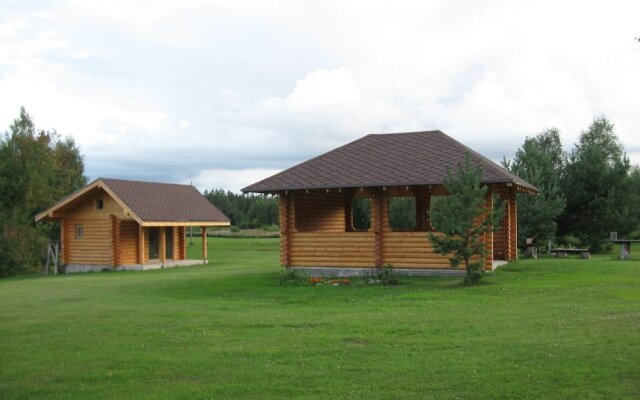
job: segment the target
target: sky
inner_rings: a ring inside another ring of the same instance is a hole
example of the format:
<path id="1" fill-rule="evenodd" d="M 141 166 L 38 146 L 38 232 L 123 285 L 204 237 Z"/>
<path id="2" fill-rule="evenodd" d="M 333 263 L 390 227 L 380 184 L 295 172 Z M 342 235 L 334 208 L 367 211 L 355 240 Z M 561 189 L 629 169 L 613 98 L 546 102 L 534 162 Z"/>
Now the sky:
<path id="1" fill-rule="evenodd" d="M 615 125 L 617 134 L 633 164 L 640 163 L 640 41 L 640 1 L 346 1 L 232 1 L 164 0 L 58 1 L 0 0 L 0 132 L 6 131 L 24 105 L 39 129 L 52 130 L 74 138 L 84 157 L 86 175 L 91 180 L 102 177 L 194 184 L 200 190 L 221 188 L 238 192 L 242 187 L 370 133 L 385 133 L 439 129 L 495 161 L 512 157 L 524 140 L 551 126 L 559 128 L 565 150 L 570 151 L 582 130 L 587 129 L 594 117 L 607 116 Z"/>

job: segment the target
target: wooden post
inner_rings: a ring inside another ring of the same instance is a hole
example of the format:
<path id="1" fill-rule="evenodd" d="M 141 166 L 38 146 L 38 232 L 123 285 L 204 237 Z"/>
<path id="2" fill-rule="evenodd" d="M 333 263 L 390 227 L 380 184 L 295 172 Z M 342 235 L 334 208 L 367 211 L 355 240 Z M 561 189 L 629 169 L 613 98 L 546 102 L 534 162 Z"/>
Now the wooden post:
<path id="1" fill-rule="evenodd" d="M 516 189 L 512 188 L 509 193 L 509 205 L 508 209 L 509 213 L 509 241 L 509 255 L 508 260 L 518 260 L 518 251 L 517 240 L 518 236 L 517 229 L 517 202 Z"/>
<path id="2" fill-rule="evenodd" d="M 159 252 L 160 260 L 162 264 L 165 264 L 166 260 L 166 229 L 168 228 L 162 227 L 160 228 L 159 229 Z"/>
<path id="3" fill-rule="evenodd" d="M 186 227 L 181 227 L 179 231 L 180 233 L 180 256 L 183 260 L 187 259 L 187 255 L 186 234 Z"/>
<path id="4" fill-rule="evenodd" d="M 207 230 L 208 229 L 204 226 L 201 227 L 202 233 L 202 248 L 203 260 L 204 264 L 207 264 L 208 262 L 207 234 L 206 235 Z"/>
<path id="5" fill-rule="evenodd" d="M 289 266 L 289 231 L 288 208 L 289 196 L 286 192 L 281 192 L 279 199 L 279 214 L 280 236 L 280 261 L 282 266 L 287 267 Z"/>
<path id="6" fill-rule="evenodd" d="M 60 220 L 60 249 L 62 253 L 61 257 L 62 265 L 66 265 L 67 264 L 68 256 L 67 243 L 66 236 L 67 234 L 66 229 L 67 225 L 65 217 Z"/>
<path id="7" fill-rule="evenodd" d="M 115 267 L 120 265 L 120 221 L 115 215 L 111 215 L 112 229 L 112 266 Z"/>
<path id="8" fill-rule="evenodd" d="M 142 226 L 143 225 L 138 225 L 138 251 L 137 255 L 139 265 L 143 265 L 144 263 L 144 230 Z"/>
<path id="9" fill-rule="evenodd" d="M 416 223 L 415 230 L 420 231 L 425 231 L 426 229 L 425 221 L 426 191 L 424 187 L 418 187 L 414 192 L 416 203 Z"/>
<path id="10" fill-rule="evenodd" d="M 493 270 L 493 227 L 494 226 L 490 225 L 486 227 L 484 235 L 485 255 L 485 263 L 484 270 Z M 492 212 L 493 206 L 493 196 L 490 186 L 485 198 L 485 218 Z"/>
<path id="11" fill-rule="evenodd" d="M 345 219 L 345 232 L 351 232 L 354 230 L 353 227 L 352 203 L 353 197 L 353 192 L 349 190 L 345 190 L 343 194 L 344 199 Z"/>
<path id="12" fill-rule="evenodd" d="M 375 190 L 374 198 L 373 211 L 373 219 L 374 217 L 373 226 L 373 230 L 375 237 L 375 266 L 379 268 L 383 266 L 382 247 L 382 209 L 383 195 L 382 190 L 379 188 Z"/>

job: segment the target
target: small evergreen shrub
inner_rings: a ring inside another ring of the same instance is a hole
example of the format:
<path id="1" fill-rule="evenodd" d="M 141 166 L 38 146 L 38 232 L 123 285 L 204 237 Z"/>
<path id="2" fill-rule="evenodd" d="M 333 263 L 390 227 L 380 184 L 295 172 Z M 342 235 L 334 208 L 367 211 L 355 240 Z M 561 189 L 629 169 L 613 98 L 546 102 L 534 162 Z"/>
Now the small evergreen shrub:
<path id="1" fill-rule="evenodd" d="M 283 268 L 280 274 L 279 282 L 281 286 L 302 285 L 308 285 L 310 281 L 309 280 L 309 275 L 307 271 L 303 269 L 287 268 Z"/>
<path id="2" fill-rule="evenodd" d="M 387 263 L 387 264 L 381 267 L 377 268 L 377 277 L 381 284 L 385 286 L 391 286 L 399 284 L 399 280 L 396 276 L 394 268 L 391 263 Z"/>

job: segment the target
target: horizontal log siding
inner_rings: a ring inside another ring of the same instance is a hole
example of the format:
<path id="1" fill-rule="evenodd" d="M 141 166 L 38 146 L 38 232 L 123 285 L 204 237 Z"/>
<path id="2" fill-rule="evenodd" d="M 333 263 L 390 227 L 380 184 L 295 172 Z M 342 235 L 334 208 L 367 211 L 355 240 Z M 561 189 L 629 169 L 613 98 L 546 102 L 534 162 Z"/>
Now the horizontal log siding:
<path id="1" fill-rule="evenodd" d="M 344 198 L 343 194 L 336 191 L 329 193 L 321 191 L 309 191 L 309 193 L 302 192 L 296 193 L 295 206 L 295 213 L 297 217 L 295 221 L 295 227 L 298 231 L 329 232 L 345 232 L 345 219 Z"/>
<path id="2" fill-rule="evenodd" d="M 281 246 L 281 251 L 288 251 L 288 255 L 281 254 L 282 265 L 329 267 L 374 267 L 376 258 L 375 235 L 373 231 L 375 224 L 374 212 L 372 213 L 371 229 L 367 232 L 345 232 L 346 204 L 346 194 L 335 191 L 328 193 L 324 191 L 294 191 L 285 196 L 290 199 L 281 203 L 281 210 L 286 210 L 286 217 L 281 211 L 281 226 L 286 226 L 286 245 Z M 383 266 L 389 263 L 398 268 L 426 268 L 441 269 L 450 268 L 449 257 L 435 253 L 426 231 L 392 231 L 389 225 L 388 216 L 389 197 L 395 195 L 413 195 L 424 196 L 428 194 L 420 191 L 415 193 L 392 189 L 382 192 L 381 235 L 382 240 L 381 255 Z M 488 233 L 483 237 L 489 250 L 495 249 L 506 257 L 509 241 L 507 235 L 515 235 L 508 225 L 514 225 L 512 220 L 505 223 L 506 227 L 494 235 Z M 510 202 L 510 212 L 515 208 L 515 199 L 509 196 L 510 192 L 506 189 L 499 193 L 505 195 Z M 372 212 L 375 208 L 374 191 L 358 192 L 358 196 L 370 195 L 372 199 Z M 440 193 L 437 187 L 431 193 Z M 481 257 L 474 257 L 473 261 L 477 261 Z M 488 264 L 492 257 L 487 257 Z M 288 257 L 288 263 L 283 263 Z M 424 203 L 429 204 L 428 198 Z"/>
<path id="3" fill-rule="evenodd" d="M 370 232 L 298 232 L 289 236 L 289 264 L 296 266 L 324 266 L 347 267 L 373 267 L 375 260 L 375 251 L 374 234 Z"/>
<path id="4" fill-rule="evenodd" d="M 450 267 L 447 256 L 442 256 L 434 252 L 431 242 L 429 241 L 427 232 L 423 231 L 393 231 L 390 226 L 388 216 L 389 197 L 397 193 L 391 192 L 383 195 L 382 213 L 383 241 L 382 252 L 383 264 L 391 264 L 397 268 L 430 268 L 441 269 Z M 404 195 L 413 195 L 413 193 L 401 193 Z"/>
<path id="5" fill-rule="evenodd" d="M 120 265 L 138 264 L 138 223 L 134 221 L 122 221 L 120 224 L 120 236 L 119 240 L 120 254 Z"/>
<path id="6" fill-rule="evenodd" d="M 86 199 L 67 212 L 64 218 L 66 249 L 68 254 L 64 257 L 69 264 L 112 265 L 114 259 L 112 249 L 112 227 L 111 214 L 121 215 L 123 210 L 113 199 L 104 192 L 100 192 Z M 75 233 L 76 225 L 83 225 L 84 237 L 77 239 Z M 99 198 L 103 200 L 104 208 L 96 211 L 95 200 Z"/>
<path id="7" fill-rule="evenodd" d="M 290 200 L 280 207 L 286 207 L 288 216 L 287 248 L 281 250 L 288 250 L 288 265 L 299 266 L 357 267 L 372 267 L 375 260 L 374 232 L 345 232 L 345 194 L 336 191 L 328 193 L 324 191 L 299 191 L 287 194 Z"/>

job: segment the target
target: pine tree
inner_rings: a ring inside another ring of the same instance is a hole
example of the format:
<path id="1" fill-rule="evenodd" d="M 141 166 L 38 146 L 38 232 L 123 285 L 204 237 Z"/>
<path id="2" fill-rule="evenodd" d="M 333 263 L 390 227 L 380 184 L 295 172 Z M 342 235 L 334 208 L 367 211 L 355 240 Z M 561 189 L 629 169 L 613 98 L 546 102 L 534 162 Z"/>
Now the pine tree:
<path id="1" fill-rule="evenodd" d="M 483 236 L 487 229 L 499 228 L 501 219 L 504 213 L 504 205 L 499 201 L 494 201 L 494 208 L 487 213 L 485 202 L 488 190 L 487 186 L 481 184 L 482 170 L 480 166 L 471 166 L 467 152 L 464 165 L 458 164 L 455 177 L 447 167 L 447 178 L 443 184 L 448 194 L 445 200 L 434 203 L 431 220 L 438 233 L 429 232 L 428 236 L 433 245 L 435 251 L 443 255 L 450 255 L 450 265 L 455 268 L 464 263 L 466 274 L 465 283 L 470 284 L 477 284 L 480 280 L 484 271 L 484 258 L 486 251 Z M 473 261 L 474 256 L 479 257 L 479 261 Z"/>
<path id="2" fill-rule="evenodd" d="M 557 219 L 564 209 L 565 199 L 559 184 L 561 174 L 565 161 L 565 156 L 561 146 L 559 130 L 552 128 L 544 131 L 532 138 L 526 138 L 524 143 L 517 151 L 513 161 L 502 160 L 503 166 L 541 190 L 535 197 L 525 193 L 518 196 L 518 243 L 521 248 L 526 247 L 526 238 L 533 238 L 535 244 L 543 245 L 550 240 L 554 241 L 557 229 Z"/>

